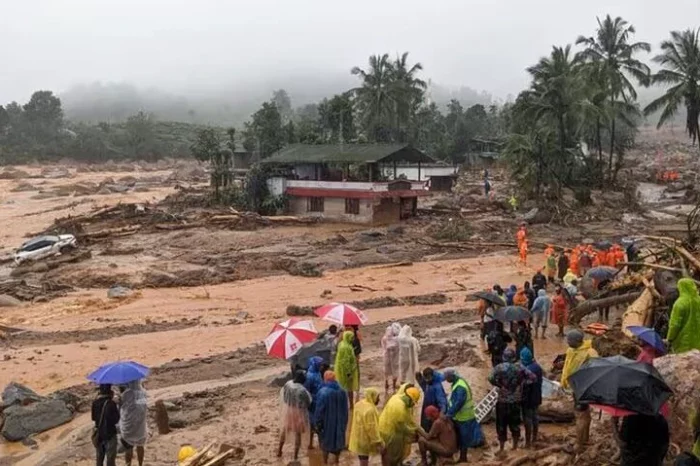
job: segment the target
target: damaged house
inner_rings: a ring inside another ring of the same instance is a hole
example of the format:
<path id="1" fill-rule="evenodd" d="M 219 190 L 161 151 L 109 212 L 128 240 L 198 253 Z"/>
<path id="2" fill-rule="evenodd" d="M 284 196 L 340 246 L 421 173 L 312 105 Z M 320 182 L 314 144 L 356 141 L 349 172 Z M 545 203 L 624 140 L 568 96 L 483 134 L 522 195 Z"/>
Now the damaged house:
<path id="1" fill-rule="evenodd" d="M 288 199 L 288 213 L 299 216 L 314 216 L 355 223 L 388 224 L 413 216 L 416 212 L 418 197 L 429 195 L 425 181 L 420 181 L 422 165 L 436 163 L 431 157 L 407 144 L 333 144 L 319 145 L 296 144 L 283 148 L 261 163 L 274 164 L 284 168 L 284 175 L 268 179 L 270 190 L 273 195 L 285 195 Z M 416 180 L 411 180 L 398 174 L 399 167 L 407 164 L 415 165 Z"/>

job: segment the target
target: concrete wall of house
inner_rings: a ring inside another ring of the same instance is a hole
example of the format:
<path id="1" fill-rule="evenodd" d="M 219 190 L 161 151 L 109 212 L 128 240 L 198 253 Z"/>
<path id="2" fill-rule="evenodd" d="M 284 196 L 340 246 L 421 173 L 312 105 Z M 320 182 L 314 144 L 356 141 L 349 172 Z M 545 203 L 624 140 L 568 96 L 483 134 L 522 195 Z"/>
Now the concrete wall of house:
<path id="1" fill-rule="evenodd" d="M 401 212 L 401 201 L 397 198 L 382 198 L 374 201 L 373 210 L 373 224 L 389 224 L 398 222 L 400 220 Z"/>
<path id="2" fill-rule="evenodd" d="M 370 199 L 359 199 L 359 214 L 347 214 L 345 211 L 345 198 L 340 198 L 324 197 L 324 212 L 312 212 L 308 211 L 308 197 L 294 196 L 290 196 L 288 204 L 289 213 L 293 215 L 302 216 L 320 217 L 326 219 L 352 223 L 371 223 L 373 212 L 373 201 Z"/>
<path id="3" fill-rule="evenodd" d="M 272 177 L 268 178 L 266 182 L 270 193 L 273 196 L 281 196 L 284 194 L 286 187 L 286 182 L 287 180 L 283 177 Z"/>

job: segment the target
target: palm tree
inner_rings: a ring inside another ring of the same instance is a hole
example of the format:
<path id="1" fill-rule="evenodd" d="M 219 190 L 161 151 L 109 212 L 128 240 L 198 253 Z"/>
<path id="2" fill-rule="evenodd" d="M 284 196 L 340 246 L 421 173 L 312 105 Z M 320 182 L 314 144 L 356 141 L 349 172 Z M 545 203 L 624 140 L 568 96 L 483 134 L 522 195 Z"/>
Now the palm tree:
<path id="1" fill-rule="evenodd" d="M 608 174 L 612 180 L 613 174 L 613 155 L 615 148 L 615 141 L 616 123 L 619 117 L 617 110 L 620 106 L 616 103 L 621 99 L 625 103 L 637 100 L 637 93 L 628 76 L 635 78 L 641 85 L 648 85 L 650 72 L 649 67 L 634 57 L 640 51 L 650 52 L 651 48 L 647 42 L 630 42 L 631 36 L 635 34 L 635 28 L 619 16 L 613 20 L 609 14 L 603 21 L 597 18 L 598 26 L 596 36 L 587 38 L 582 36 L 578 38 L 577 43 L 585 45 L 586 49 L 580 53 L 581 59 L 590 63 L 596 63 L 600 76 L 600 83 L 607 92 L 610 132 L 610 150 L 608 164 Z"/>
<path id="2" fill-rule="evenodd" d="M 392 98 L 393 68 L 387 53 L 383 55 L 373 55 L 369 57 L 369 67 L 366 71 L 356 66 L 351 70 L 351 74 L 359 76 L 362 80 L 361 86 L 353 89 L 363 121 L 364 129 L 368 132 L 371 139 L 381 141 L 389 140 L 389 131 L 394 113 L 394 104 Z"/>
<path id="3" fill-rule="evenodd" d="M 554 47 L 549 57 L 542 58 L 538 63 L 527 70 L 533 78 L 531 89 L 526 94 L 529 111 L 535 121 L 543 122 L 556 128 L 560 155 L 562 159 L 567 157 L 570 149 L 578 144 L 579 116 L 581 109 L 581 97 L 583 88 L 578 57 L 572 56 L 571 45 L 564 47 Z"/>
<path id="4" fill-rule="evenodd" d="M 395 110 L 397 139 L 403 142 L 407 135 L 407 129 L 411 119 L 413 118 L 423 100 L 425 90 L 427 89 L 427 83 L 416 77 L 417 73 L 423 70 L 422 64 L 417 63 L 409 67 L 408 60 L 409 52 L 404 52 L 401 56 L 396 58 L 392 65 L 392 79 L 390 95 L 394 102 Z"/>
<path id="5" fill-rule="evenodd" d="M 681 105 L 685 105 L 687 113 L 686 124 L 686 130 L 694 145 L 700 137 L 699 121 L 700 117 L 700 29 L 694 30 L 689 29 L 683 32 L 675 31 L 671 32 L 671 40 L 663 41 L 661 45 L 662 53 L 652 59 L 663 68 L 651 77 L 651 83 L 655 85 L 660 84 L 670 85 L 665 94 L 652 102 L 643 110 L 646 116 L 664 108 L 659 118 L 658 127 L 660 127 L 675 115 Z"/>

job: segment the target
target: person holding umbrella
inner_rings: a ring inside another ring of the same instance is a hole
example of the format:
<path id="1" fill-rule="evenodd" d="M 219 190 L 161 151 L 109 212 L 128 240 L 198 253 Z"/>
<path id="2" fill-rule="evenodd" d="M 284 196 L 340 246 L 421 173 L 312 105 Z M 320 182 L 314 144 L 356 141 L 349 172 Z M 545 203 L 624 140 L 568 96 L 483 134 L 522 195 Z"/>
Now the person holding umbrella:
<path id="1" fill-rule="evenodd" d="M 120 418 L 119 408 L 114 400 L 114 395 L 111 383 L 103 383 L 99 385 L 98 393 L 98 397 L 93 401 L 91 409 L 91 416 L 94 423 L 93 438 L 93 443 L 96 449 L 96 464 L 99 466 L 116 466 L 117 446 L 117 428 Z"/>
<path id="2" fill-rule="evenodd" d="M 568 332 L 566 336 L 566 340 L 569 347 L 566 351 L 564 366 L 562 371 L 561 382 L 562 389 L 570 389 L 569 378 L 589 359 L 598 357 L 597 353 L 593 348 L 590 340 L 584 340 L 584 335 L 582 331 L 575 329 Z M 576 415 L 577 449 L 580 451 L 588 441 L 589 437 L 591 418 L 589 404 L 581 403 L 577 403 L 575 407 Z"/>
<path id="3" fill-rule="evenodd" d="M 670 444 L 670 436 L 668 423 L 662 414 L 648 415 L 634 413 L 623 417 L 621 424 L 618 417 L 613 417 L 613 433 L 620 447 L 620 466 L 662 466 Z"/>
<path id="4" fill-rule="evenodd" d="M 334 368 L 336 375 L 338 384 L 347 392 L 347 396 L 349 403 L 350 410 L 352 410 L 354 405 L 354 392 L 359 391 L 359 368 L 353 344 L 354 335 L 352 331 L 345 331 L 342 336 L 342 340 L 338 345 Z"/>
<path id="5" fill-rule="evenodd" d="M 119 406 L 120 410 L 120 420 L 119 424 L 121 436 L 121 443 L 125 450 L 125 462 L 126 466 L 131 466 L 133 458 L 134 450 L 136 450 L 138 465 L 143 466 L 145 453 L 145 444 L 148 438 L 147 419 L 147 396 L 146 392 L 143 388 L 140 380 L 134 380 L 125 385 L 120 386 L 121 393 Z"/>

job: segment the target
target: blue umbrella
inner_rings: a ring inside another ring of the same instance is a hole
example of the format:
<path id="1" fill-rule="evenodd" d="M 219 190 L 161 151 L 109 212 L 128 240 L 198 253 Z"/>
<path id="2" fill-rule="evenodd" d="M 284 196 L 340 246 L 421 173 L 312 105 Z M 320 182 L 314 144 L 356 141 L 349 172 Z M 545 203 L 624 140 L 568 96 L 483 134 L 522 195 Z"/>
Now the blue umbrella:
<path id="1" fill-rule="evenodd" d="M 665 354 L 667 351 L 662 338 L 654 329 L 648 327 L 642 326 L 628 326 L 627 329 L 635 336 L 640 340 L 648 344 L 662 354 Z"/>
<path id="2" fill-rule="evenodd" d="M 88 379 L 99 384 L 125 384 L 137 380 L 143 379 L 148 375 L 150 371 L 148 367 L 132 361 L 119 361 L 117 362 L 109 363 L 102 366 L 87 376 Z"/>

